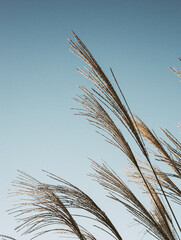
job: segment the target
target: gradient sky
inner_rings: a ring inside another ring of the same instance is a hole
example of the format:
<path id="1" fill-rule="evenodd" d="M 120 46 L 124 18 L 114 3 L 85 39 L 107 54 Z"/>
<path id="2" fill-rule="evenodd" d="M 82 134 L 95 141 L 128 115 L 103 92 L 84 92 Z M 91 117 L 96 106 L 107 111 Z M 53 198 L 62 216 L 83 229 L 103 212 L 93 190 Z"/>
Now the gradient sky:
<path id="1" fill-rule="evenodd" d="M 70 108 L 78 106 L 72 99 L 79 92 L 77 85 L 92 86 L 89 82 L 76 72 L 75 68 L 83 65 L 81 61 L 70 53 L 67 38 L 72 36 L 70 30 L 73 29 L 94 55 L 108 76 L 112 76 L 108 68 L 112 67 L 116 76 L 133 112 L 142 118 L 157 134 L 161 134 L 159 127 L 167 128 L 179 138 L 178 130 L 175 124 L 181 120 L 180 103 L 181 84 L 178 77 L 167 68 L 171 66 L 180 67 L 178 59 L 181 55 L 180 49 L 181 30 L 181 0 L 154 0 L 150 1 L 144 0 L 130 1 L 112 0 L 0 0 L 0 132 L 0 159 L 1 163 L 0 174 L 1 187 L 0 204 L 0 233 L 19 238 L 20 234 L 16 234 L 13 229 L 15 225 L 13 216 L 8 216 L 6 211 L 12 204 L 11 199 L 7 199 L 8 190 L 11 186 L 11 182 L 18 175 L 17 169 L 22 170 L 43 181 L 47 178 L 41 173 L 41 169 L 47 170 L 73 183 L 87 192 L 108 214 L 119 230 L 124 239 L 141 239 L 143 233 L 139 233 L 143 230 L 137 226 L 129 227 L 133 222 L 128 213 L 117 204 L 113 205 L 111 201 L 105 197 L 106 193 L 85 175 L 91 171 L 88 156 L 99 162 L 103 159 L 120 173 L 126 163 L 125 157 L 112 147 L 107 144 L 83 118 L 74 115 Z M 152 239 L 149 235 L 144 239 Z M 103 234 L 97 230 L 99 236 Z"/>

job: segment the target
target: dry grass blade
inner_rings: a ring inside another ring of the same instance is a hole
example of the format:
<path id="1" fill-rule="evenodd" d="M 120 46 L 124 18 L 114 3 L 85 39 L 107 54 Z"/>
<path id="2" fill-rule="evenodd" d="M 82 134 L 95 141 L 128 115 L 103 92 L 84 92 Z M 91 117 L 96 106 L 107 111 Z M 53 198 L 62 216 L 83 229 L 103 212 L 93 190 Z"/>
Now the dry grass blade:
<path id="1" fill-rule="evenodd" d="M 181 71 L 175 67 L 171 68 L 173 67 L 169 67 L 169 69 L 175 73 L 180 77 L 181 77 Z M 179 58 L 179 61 L 181 61 L 181 58 Z"/>
<path id="2" fill-rule="evenodd" d="M 122 133 L 117 127 L 111 118 L 102 106 L 94 95 L 94 94 L 89 91 L 85 88 L 81 87 L 82 91 L 87 95 L 80 96 L 79 98 L 75 99 L 84 106 L 84 109 L 79 112 L 78 114 L 85 116 L 91 124 L 96 126 L 99 129 L 108 134 L 111 138 L 106 138 L 108 137 L 104 136 L 107 140 L 107 141 L 120 149 L 130 160 L 132 162 L 133 162 L 138 168 L 136 160 L 133 154 L 129 145 L 125 139 Z"/>
<path id="3" fill-rule="evenodd" d="M 151 131 L 142 120 L 137 117 L 135 117 L 136 122 L 137 126 L 138 127 L 140 132 L 146 140 L 150 142 L 159 152 L 162 155 L 158 158 L 163 159 L 169 163 L 169 164 L 179 177 L 181 177 L 181 173 L 180 170 L 174 160 L 168 152 L 167 152 L 162 143 Z M 155 154 L 157 157 L 159 156 Z"/>
<path id="4" fill-rule="evenodd" d="M 168 235 L 173 234 L 173 235 L 178 237 L 179 240 L 179 236 L 176 230 L 170 215 L 169 214 L 169 213 L 163 204 L 162 199 L 161 201 L 160 197 L 162 194 L 162 192 L 158 186 L 158 184 L 154 177 L 152 170 L 149 165 L 149 164 L 144 162 L 140 160 L 137 161 L 139 161 L 139 165 L 146 178 L 148 182 L 149 187 L 162 213 L 160 216 L 160 212 L 153 202 L 152 202 L 154 209 L 154 213 L 160 223 L 163 227 L 167 233 Z M 161 184 L 164 189 L 165 194 L 169 197 L 175 202 L 179 204 L 180 204 L 181 196 L 181 192 L 179 188 L 176 185 L 167 175 L 167 174 L 162 171 L 154 166 L 154 169 L 158 177 Z M 126 170 L 127 175 L 129 176 L 132 182 L 136 183 L 139 187 L 143 188 L 145 193 L 149 194 L 147 189 L 141 180 L 139 175 L 136 170 L 134 165 L 133 164 L 129 164 L 130 168 Z M 153 187 L 154 184 L 154 189 Z"/>
<path id="5" fill-rule="evenodd" d="M 3 240 L 16 240 L 16 239 L 6 235 L 0 235 L 0 238 Z"/>
<path id="6" fill-rule="evenodd" d="M 162 185 L 167 196 L 171 198 L 175 203 L 180 204 L 181 204 L 181 191 L 177 185 L 173 182 L 169 176 L 171 174 L 166 173 L 162 171 L 157 167 L 154 166 L 155 171 L 159 178 L 159 180 Z M 162 193 L 158 187 L 157 181 L 156 181 L 150 168 L 148 164 L 144 162 L 140 161 L 139 160 L 139 165 L 143 172 L 146 177 L 147 180 L 154 184 L 154 188 L 158 191 L 156 192 L 162 195 Z M 136 170 L 133 164 L 129 164 L 130 167 L 128 171 L 126 171 L 126 174 L 130 177 L 131 181 L 134 181 L 139 184 L 140 183 L 140 179 L 139 175 Z"/>
<path id="7" fill-rule="evenodd" d="M 92 162 L 92 167 L 95 173 L 96 174 L 91 174 L 90 176 L 105 188 L 109 193 L 111 198 L 125 205 L 128 210 L 129 211 L 135 216 L 138 222 L 145 226 L 148 232 L 153 235 L 158 239 L 176 239 L 178 238 L 173 237 L 172 232 L 169 225 L 167 228 L 163 228 L 165 221 L 158 221 L 158 218 L 155 217 L 154 213 L 149 212 L 145 206 L 139 201 L 133 193 L 126 185 L 116 174 L 115 172 L 106 165 L 104 163 L 102 166 L 93 161 Z M 162 215 L 158 216 L 163 220 Z M 158 204 L 160 205 L 160 201 Z M 158 212 L 159 212 L 157 208 L 156 208 Z M 161 207 L 161 211 L 163 210 Z M 165 211 L 164 214 L 165 216 Z M 169 231 L 169 236 L 168 234 Z"/>
<path id="8" fill-rule="evenodd" d="M 173 157 L 173 161 L 174 161 L 176 167 L 177 167 L 179 174 L 178 173 L 178 178 L 181 178 L 181 144 L 178 139 L 177 139 L 167 130 L 163 130 L 162 128 L 162 130 L 166 136 L 171 142 L 175 147 L 174 147 L 170 144 L 164 140 L 162 138 L 162 142 L 166 147 L 167 149 Z"/>
<path id="9" fill-rule="evenodd" d="M 9 210 L 11 214 L 15 214 L 15 216 L 20 223 L 16 230 L 19 231 L 25 228 L 24 234 L 29 234 L 34 233 L 32 239 L 49 232 L 54 232 L 73 235 L 82 240 L 95 240 L 94 237 L 84 230 L 82 231 L 81 227 L 78 225 L 68 210 L 63 203 L 55 193 L 46 185 L 40 182 L 39 181 L 23 172 L 20 172 L 20 176 L 17 180 L 13 182 L 13 186 L 15 187 L 15 191 L 11 192 L 11 195 L 14 196 L 21 197 L 20 203 L 15 205 L 13 209 Z M 26 195 L 26 198 L 22 197 Z"/>
<path id="10" fill-rule="evenodd" d="M 176 151 L 173 151 L 173 148 L 169 147 L 169 146 L 166 142 L 160 141 L 156 138 L 147 126 L 137 117 L 136 120 L 136 122 L 141 134 L 160 152 L 161 156 L 155 154 L 155 156 L 159 158 L 160 160 L 165 162 L 166 163 L 175 171 L 176 175 L 176 177 L 180 178 L 181 176 L 180 166 L 181 166 L 179 162 L 180 158 L 180 156 L 175 156 L 175 158 L 172 157 L 171 153 L 174 153 L 174 155 Z M 180 231 L 180 226 L 174 212 L 170 205 L 166 196 L 168 196 L 162 188 L 163 181 L 161 182 L 156 180 L 156 182 L 159 183 L 160 189 L 161 189 L 160 193 L 164 195 L 165 198 L 173 216 L 176 222 L 179 229 Z M 177 202 L 179 203 L 179 195 L 177 194 L 176 196 L 172 194 L 170 196 Z M 169 151 L 169 153 L 166 151 L 163 145 L 163 143 L 164 143 Z M 177 141 L 174 139 L 173 138 L 174 143 L 178 145 L 178 141 Z M 159 176 L 159 174 L 160 173 L 156 172 L 155 173 Z M 169 180 L 168 178 L 165 177 L 165 180 Z M 153 168 L 151 170 L 153 173 Z M 171 182 L 169 181 L 169 185 Z M 164 174 L 161 175 L 164 176 Z"/>
<path id="11" fill-rule="evenodd" d="M 165 130 L 162 129 L 162 130 L 167 137 L 175 146 L 180 152 L 181 150 L 181 142 L 170 133 L 167 129 Z"/>
<path id="12" fill-rule="evenodd" d="M 149 182 L 148 183 L 154 197 L 156 199 L 158 206 L 159 204 L 159 209 L 161 209 L 162 214 L 159 213 L 157 206 L 156 208 L 154 203 L 153 202 L 154 211 L 154 215 L 158 222 L 159 222 L 163 229 L 166 233 L 170 240 L 171 239 L 176 239 L 176 232 L 174 228 L 174 226 L 169 215 L 162 202 L 159 196 L 155 190 Z M 173 230 L 172 228 L 173 226 Z"/>
<path id="13" fill-rule="evenodd" d="M 177 69 L 179 68 L 173 67 L 174 68 L 170 67 L 169 68 L 170 70 L 177 74 L 177 76 L 181 77 L 181 70 Z"/>
<path id="14" fill-rule="evenodd" d="M 130 116 L 129 112 L 118 96 L 111 83 L 103 71 L 83 42 L 79 39 L 77 35 L 73 32 L 75 38 L 77 42 L 77 44 L 76 44 L 70 39 L 69 38 L 69 43 L 72 48 L 71 51 L 79 57 L 91 67 L 91 69 L 86 68 L 87 72 L 81 69 L 78 69 L 79 72 L 89 79 L 94 83 L 96 88 L 101 92 L 100 97 L 107 102 L 113 112 L 117 113 L 116 115 L 128 130 L 130 133 L 132 135 L 142 151 L 143 151 L 145 155 L 147 155 L 141 139 L 140 140 L 139 134 L 133 123 L 132 117 Z"/>
<path id="15" fill-rule="evenodd" d="M 115 227 L 107 216 L 104 211 L 102 211 L 92 199 L 86 194 L 78 188 L 70 183 L 61 178 L 60 178 L 53 174 L 47 172 L 48 176 L 53 179 L 59 182 L 62 185 L 47 185 L 47 187 L 57 194 L 63 203 L 66 207 L 67 208 L 74 208 L 83 210 L 91 214 L 94 218 L 91 219 L 93 219 L 103 225 L 103 227 L 106 227 L 108 231 L 102 228 L 105 231 L 114 237 L 115 239 L 122 240 L 122 238 L 118 232 Z M 79 215 L 81 216 L 90 218 L 86 215 Z"/>

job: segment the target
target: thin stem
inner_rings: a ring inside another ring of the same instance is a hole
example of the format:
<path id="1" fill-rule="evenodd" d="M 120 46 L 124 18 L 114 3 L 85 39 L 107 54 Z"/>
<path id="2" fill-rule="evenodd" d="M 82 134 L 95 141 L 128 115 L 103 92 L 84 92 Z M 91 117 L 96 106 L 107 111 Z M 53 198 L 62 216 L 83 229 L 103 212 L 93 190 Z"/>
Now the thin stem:
<path id="1" fill-rule="evenodd" d="M 135 120 L 130 108 L 122 91 L 114 74 L 111 68 L 110 69 L 110 70 L 116 83 L 119 90 L 124 100 L 130 114 L 138 132 L 138 136 L 139 136 L 141 141 L 140 141 L 142 145 L 143 151 L 142 151 L 146 158 L 153 172 L 157 182 L 161 190 L 169 208 L 172 214 L 179 229 L 181 232 L 181 228 L 176 217 L 170 204 L 163 189 L 159 180 L 156 173 L 150 160 L 148 154 L 142 137 L 140 132 L 138 128 Z M 144 176 L 142 174 L 140 169 L 137 170 L 139 170 L 146 185 L 148 189 L 150 189 L 145 181 Z M 159 210 L 159 208 L 153 196 L 152 197 L 158 208 Z M 150 190 L 149 192 L 151 193 Z M 161 211 L 160 212 L 161 214 Z"/>

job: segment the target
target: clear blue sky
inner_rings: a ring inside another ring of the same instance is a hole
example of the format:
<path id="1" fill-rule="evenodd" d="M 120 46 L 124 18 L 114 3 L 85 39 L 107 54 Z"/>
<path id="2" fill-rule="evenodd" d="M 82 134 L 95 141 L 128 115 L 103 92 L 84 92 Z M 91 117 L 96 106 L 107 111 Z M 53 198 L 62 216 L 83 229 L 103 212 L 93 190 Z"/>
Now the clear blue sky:
<path id="1" fill-rule="evenodd" d="M 1 163 L 0 174 L 1 187 L 0 204 L 0 233 L 15 237 L 20 236 L 13 231 L 15 225 L 12 216 L 7 216 L 6 210 L 12 205 L 7 198 L 8 188 L 11 188 L 11 180 L 17 176 L 17 169 L 23 170 L 39 179 L 44 180 L 41 169 L 47 170 L 74 183 L 92 196 L 109 215 L 119 230 L 124 239 L 141 239 L 140 229 L 136 226 L 127 227 L 132 221 L 128 214 L 117 204 L 112 208 L 112 202 L 106 199 L 104 191 L 85 175 L 91 170 L 87 157 L 91 157 L 99 162 L 102 158 L 120 173 L 126 161 L 122 155 L 106 143 L 84 119 L 73 115 L 71 108 L 77 106 L 71 98 L 79 92 L 77 85 L 91 86 L 88 81 L 81 76 L 75 71 L 76 67 L 82 66 L 82 62 L 70 53 L 67 38 L 72 36 L 69 30 L 73 29 L 88 47 L 105 71 L 110 77 L 109 67 L 112 67 L 134 113 L 141 117 L 145 122 L 159 134 L 159 127 L 167 128 L 179 137 L 175 124 L 181 120 L 180 105 L 181 85 L 177 76 L 172 73 L 167 67 L 172 66 L 180 67 L 178 59 L 181 55 L 180 47 L 181 31 L 181 0 L 153 0 L 131 0 L 90 0 L 0 0 L 0 117 L 0 159 Z M 120 219 L 125 221 L 120 227 Z"/>

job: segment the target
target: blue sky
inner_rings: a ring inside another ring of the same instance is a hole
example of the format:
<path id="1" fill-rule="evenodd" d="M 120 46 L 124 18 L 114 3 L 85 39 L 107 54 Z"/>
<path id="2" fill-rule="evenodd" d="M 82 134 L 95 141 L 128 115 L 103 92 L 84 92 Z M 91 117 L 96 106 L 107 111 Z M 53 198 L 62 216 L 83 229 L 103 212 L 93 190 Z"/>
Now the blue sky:
<path id="1" fill-rule="evenodd" d="M 131 239 L 135 234 L 136 228 L 136 238 L 141 239 L 140 228 L 136 227 L 128 227 L 129 231 L 124 230 L 132 221 L 125 210 L 116 206 L 110 209 L 111 202 L 105 198 L 105 193 L 85 175 L 90 172 L 89 156 L 99 162 L 102 158 L 114 168 L 121 172 L 126 161 L 123 155 L 106 143 L 84 119 L 73 115 L 71 108 L 77 106 L 72 97 L 79 93 L 77 85 L 92 86 L 89 82 L 76 72 L 74 68 L 83 66 L 82 62 L 70 53 L 67 38 L 72 36 L 70 30 L 73 29 L 90 50 L 108 76 L 112 77 L 108 68 L 112 67 L 123 91 L 134 113 L 141 117 L 150 127 L 160 134 L 159 127 L 167 128 L 179 138 L 178 130 L 175 125 L 181 118 L 179 107 L 181 85 L 177 76 L 168 69 L 169 65 L 179 67 L 180 47 L 181 2 L 176 0 L 170 1 L 155 0 L 151 1 L 94 0 L 90 1 L 76 0 L 0 0 L 0 116 L 0 150 L 1 168 L 0 172 L 1 188 L 0 203 L 1 225 L 0 232 L 15 237 L 20 235 L 12 231 L 15 225 L 12 216 L 7 216 L 6 210 L 10 208 L 11 204 L 7 198 L 8 189 L 11 188 L 11 180 L 17 176 L 17 169 L 25 171 L 42 180 L 46 179 L 40 169 L 45 169 L 74 183 L 91 195 L 118 225 L 120 215 L 125 222 L 120 232 L 125 239 Z"/>

